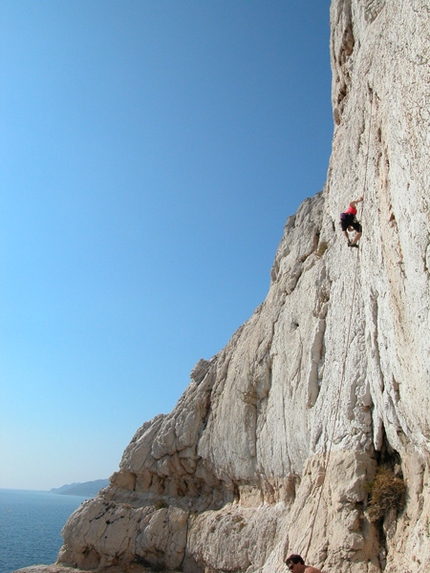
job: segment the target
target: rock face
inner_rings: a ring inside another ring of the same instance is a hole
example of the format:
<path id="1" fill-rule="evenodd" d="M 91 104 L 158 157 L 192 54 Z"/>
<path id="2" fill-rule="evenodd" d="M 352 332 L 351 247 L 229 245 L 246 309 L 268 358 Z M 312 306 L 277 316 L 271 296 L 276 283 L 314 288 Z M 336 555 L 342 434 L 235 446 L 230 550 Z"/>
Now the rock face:
<path id="1" fill-rule="evenodd" d="M 110 486 L 80 507 L 67 522 L 58 563 L 87 570 L 136 563 L 191 572 L 286 572 L 283 560 L 288 553 L 302 553 L 307 562 L 324 569 L 352 573 L 410 573 L 427 572 L 430 566 L 430 488 L 429 484 L 430 418 L 429 272 L 430 262 L 429 170 L 430 128 L 430 0 L 333 0 L 331 8 L 334 133 L 332 153 L 325 190 L 303 203 L 296 214 L 288 219 L 272 270 L 272 280 L 267 298 L 218 355 L 195 365 L 188 388 L 173 411 L 142 425 L 123 454 L 119 472 L 112 476 Z M 371 483 L 379 467 L 385 463 L 406 486 L 405 506 L 398 512 L 392 504 L 376 522 L 369 517 Z M 348 248 L 338 226 L 339 214 L 351 199 L 364 195 L 363 209 L 359 214 L 364 230 L 359 250 Z"/>

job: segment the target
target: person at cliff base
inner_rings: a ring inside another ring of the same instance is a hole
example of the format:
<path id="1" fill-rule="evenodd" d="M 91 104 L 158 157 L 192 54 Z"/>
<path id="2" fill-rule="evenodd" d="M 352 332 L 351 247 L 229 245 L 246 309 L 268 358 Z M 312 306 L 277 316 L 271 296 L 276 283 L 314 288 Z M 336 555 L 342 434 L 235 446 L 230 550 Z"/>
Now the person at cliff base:
<path id="1" fill-rule="evenodd" d="M 289 570 L 293 573 L 321 573 L 320 570 L 312 566 L 306 565 L 302 557 L 296 554 L 291 554 L 286 560 L 286 564 Z"/>
<path id="2" fill-rule="evenodd" d="M 362 227 L 356 217 L 357 213 L 357 203 L 363 201 L 363 197 L 361 197 L 355 201 L 351 201 L 348 207 L 340 216 L 340 222 L 343 234 L 346 239 L 348 246 L 358 248 L 358 242 L 362 235 Z M 348 232 L 353 232 L 351 231 L 356 231 L 356 235 L 352 241 L 351 240 Z"/>

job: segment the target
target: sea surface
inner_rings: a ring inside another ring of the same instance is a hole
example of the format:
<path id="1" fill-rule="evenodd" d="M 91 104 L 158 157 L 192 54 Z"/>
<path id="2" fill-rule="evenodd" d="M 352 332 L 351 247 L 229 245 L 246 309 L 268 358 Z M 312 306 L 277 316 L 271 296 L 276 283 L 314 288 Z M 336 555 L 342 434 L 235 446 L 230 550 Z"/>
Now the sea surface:
<path id="1" fill-rule="evenodd" d="M 36 564 L 50 564 L 55 562 L 62 543 L 61 531 L 68 518 L 86 498 L 85 497 L 55 494 L 47 492 L 4 489 L 0 489 L 0 573 L 10 573 L 17 569 Z"/>

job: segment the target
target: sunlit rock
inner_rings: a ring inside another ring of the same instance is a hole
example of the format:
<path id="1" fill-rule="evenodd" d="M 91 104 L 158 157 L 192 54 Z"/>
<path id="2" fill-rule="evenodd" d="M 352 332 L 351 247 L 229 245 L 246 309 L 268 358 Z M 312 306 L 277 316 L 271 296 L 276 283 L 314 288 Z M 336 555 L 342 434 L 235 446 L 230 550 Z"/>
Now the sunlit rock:
<path id="1" fill-rule="evenodd" d="M 59 564 L 89 569 L 137 564 L 195 572 L 236 571 L 285 572 L 284 557 L 289 553 L 301 553 L 309 563 L 328 571 L 359 573 L 426 573 L 430 566 L 430 498 L 429 491 L 430 410 L 429 277 L 430 255 L 430 180 L 430 5 L 428 0 L 333 0 L 331 9 L 334 130 L 332 154 L 324 190 L 302 204 L 297 213 L 287 220 L 271 273 L 272 282 L 266 299 L 214 358 L 199 361 L 192 371 L 190 384 L 172 412 L 142 425 L 124 453 L 119 472 L 112 477 L 110 486 L 74 513 L 64 528 Z M 376 525 L 368 517 L 372 479 L 383 462 L 407 483 L 406 507 L 400 512 L 391 511 Z M 360 217 L 364 230 L 359 249 L 348 249 L 339 227 L 339 215 L 352 199 L 365 196 Z"/>

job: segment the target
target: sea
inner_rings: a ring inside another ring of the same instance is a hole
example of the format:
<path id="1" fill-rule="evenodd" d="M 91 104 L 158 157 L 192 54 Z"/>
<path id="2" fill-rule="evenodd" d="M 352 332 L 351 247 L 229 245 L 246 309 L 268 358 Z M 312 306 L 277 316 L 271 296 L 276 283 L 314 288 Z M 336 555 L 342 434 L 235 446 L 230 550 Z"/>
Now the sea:
<path id="1" fill-rule="evenodd" d="M 47 492 L 5 489 L 0 489 L 0 573 L 10 573 L 21 568 L 37 564 L 51 564 L 55 562 L 62 544 L 61 531 L 68 518 L 87 498 L 79 496 L 64 495 Z"/>

